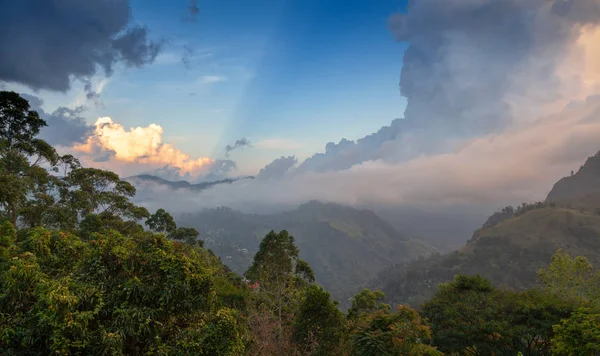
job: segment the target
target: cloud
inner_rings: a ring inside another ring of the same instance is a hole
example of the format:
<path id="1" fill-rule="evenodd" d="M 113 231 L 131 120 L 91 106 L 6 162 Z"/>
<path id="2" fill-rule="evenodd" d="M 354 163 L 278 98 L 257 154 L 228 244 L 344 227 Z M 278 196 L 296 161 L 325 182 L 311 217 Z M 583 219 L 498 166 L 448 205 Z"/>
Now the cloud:
<path id="1" fill-rule="evenodd" d="M 574 170 L 599 149 L 600 125 L 600 100 L 591 98 L 555 114 L 534 120 L 522 126 L 514 126 L 503 131 L 465 140 L 457 151 L 440 154 L 420 156 L 401 163 L 387 163 L 382 160 L 366 162 L 343 171 L 311 172 L 289 175 L 277 175 L 281 179 L 259 179 L 237 182 L 231 185 L 215 187 L 198 194 L 180 193 L 157 190 L 154 197 L 163 205 L 174 211 L 193 210 L 206 207 L 227 206 L 248 211 L 275 206 L 282 208 L 291 207 L 313 199 L 353 205 L 398 205 L 430 207 L 453 206 L 482 206 L 494 209 L 503 205 L 544 199 L 554 182 Z M 262 170 L 267 172 L 281 163 L 282 170 L 272 169 L 280 173 L 293 164 L 293 156 L 277 160 Z"/>
<path id="2" fill-rule="evenodd" d="M 48 126 L 42 128 L 40 132 L 40 137 L 52 145 L 56 145 L 68 147 L 76 144 L 85 142 L 87 135 L 92 132 L 92 127 L 89 126 L 81 115 L 86 109 L 82 106 L 72 109 L 64 107 L 60 107 L 51 113 L 45 112 L 42 107 L 43 101 L 41 98 L 27 94 L 20 94 L 23 98 L 28 99 L 31 109 L 37 112 L 41 118 L 45 120 Z"/>
<path id="3" fill-rule="evenodd" d="M 181 57 L 181 61 L 186 69 L 191 69 L 191 57 L 192 57 L 194 53 L 193 48 L 187 45 L 186 44 L 183 48 L 183 56 Z"/>
<path id="4" fill-rule="evenodd" d="M 225 81 L 228 79 L 227 78 L 223 76 L 211 75 L 206 75 L 208 76 L 203 76 L 199 77 L 197 81 L 198 81 L 199 84 L 211 84 Z"/>
<path id="5" fill-rule="evenodd" d="M 88 0 L 84 1 L 72 0 L 54 1 L 38 0 L 8 1 L 0 2 L 0 47 L 4 50 L 0 60 L 0 80 L 23 84 L 35 90 L 45 89 L 65 92 L 69 89 L 73 78 L 89 79 L 101 69 L 105 75 L 110 76 L 116 64 L 121 63 L 129 67 L 139 67 L 153 62 L 160 51 L 162 42 L 149 40 L 148 28 L 137 25 L 130 26 L 131 14 L 129 0 Z"/>
<path id="6" fill-rule="evenodd" d="M 232 145 L 226 145 L 225 150 L 226 156 L 228 157 L 231 152 L 238 149 L 246 147 L 251 147 L 251 143 L 246 137 L 242 137 L 241 139 L 236 140 L 234 144 Z"/>
<path id="7" fill-rule="evenodd" d="M 166 166 L 174 167 L 184 174 L 195 176 L 206 173 L 214 162 L 212 159 L 204 157 L 200 158 L 193 158 L 179 150 L 170 144 L 162 142 L 163 128 L 155 123 L 145 127 L 133 127 L 128 130 L 108 117 L 101 117 L 96 122 L 93 134 L 88 137 L 85 143 L 74 146 L 74 150 L 94 162 L 98 162 L 98 156 L 105 157 L 107 152 L 111 153 L 110 159 L 101 161 L 110 164 L 109 168 L 128 174 L 150 169 L 155 169 Z"/>
<path id="8" fill-rule="evenodd" d="M 197 196 L 177 196 L 177 204 L 185 208 L 223 206 L 252 210 L 260 206 L 292 206 L 313 199 L 349 204 L 442 205 L 498 206 L 543 199 L 554 182 L 575 169 L 600 148 L 600 101 L 596 95 L 600 93 L 600 0 L 411 0 L 406 13 L 395 15 L 389 20 L 389 27 L 397 39 L 410 44 L 403 58 L 400 88 L 408 103 L 404 116 L 372 134 L 355 141 L 345 139 L 327 144 L 323 153 L 318 153 L 296 166 L 290 158 L 277 159 L 263 169 L 263 176 L 273 178 L 239 182 L 210 189 Z"/>
<path id="9" fill-rule="evenodd" d="M 388 26 L 398 40 L 409 43 L 403 62 L 400 84 L 401 94 L 408 99 L 404 118 L 395 120 L 388 126 L 371 135 L 355 141 L 344 139 L 326 144 L 325 153 L 318 153 L 298 165 L 298 172 L 320 172 L 344 170 L 361 163 L 378 160 L 390 163 L 405 161 L 420 156 L 454 151 L 463 140 L 499 132 L 515 125 L 525 124 L 530 120 L 556 112 L 573 99 L 583 99 L 600 91 L 600 19 L 600 0 L 477 0 L 421 0 L 409 2 L 407 12 L 391 16 Z"/>
<path id="10" fill-rule="evenodd" d="M 281 178 L 297 164 L 297 158 L 294 156 L 290 156 L 286 157 L 282 156 L 282 157 L 276 159 L 261 169 L 257 176 L 258 179 L 264 179 Z"/>
<path id="11" fill-rule="evenodd" d="M 184 18 L 186 21 L 195 22 L 198 15 L 200 11 L 197 0 L 190 0 L 188 7 L 188 16 Z"/>

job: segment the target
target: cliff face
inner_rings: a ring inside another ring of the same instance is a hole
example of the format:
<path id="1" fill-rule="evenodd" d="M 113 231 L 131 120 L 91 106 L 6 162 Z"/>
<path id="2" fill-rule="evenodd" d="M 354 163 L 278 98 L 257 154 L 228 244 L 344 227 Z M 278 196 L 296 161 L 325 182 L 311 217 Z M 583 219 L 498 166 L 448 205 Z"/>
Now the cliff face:
<path id="1" fill-rule="evenodd" d="M 586 200 L 585 197 L 600 196 L 600 152 L 595 155 L 588 158 L 584 165 L 580 168 L 578 172 L 568 177 L 563 178 L 557 182 L 549 193 L 546 199 L 547 202 L 568 202 L 574 200 Z"/>

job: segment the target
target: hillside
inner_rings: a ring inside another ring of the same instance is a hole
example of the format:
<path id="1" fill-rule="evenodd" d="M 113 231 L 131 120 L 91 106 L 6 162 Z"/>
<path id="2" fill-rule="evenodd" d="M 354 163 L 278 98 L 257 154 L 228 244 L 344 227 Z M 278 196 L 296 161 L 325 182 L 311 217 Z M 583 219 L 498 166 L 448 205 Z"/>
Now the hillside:
<path id="1" fill-rule="evenodd" d="M 546 200 L 549 201 L 565 201 L 582 198 L 589 195 L 595 195 L 600 194 L 600 152 L 593 156 L 589 157 L 581 168 L 575 174 L 561 179 L 555 184 L 549 193 Z"/>
<path id="2" fill-rule="evenodd" d="M 375 276 L 377 272 L 395 263 L 406 261 L 434 253 L 435 249 L 424 242 L 404 235 L 369 210 L 360 210 L 335 204 L 327 204 L 313 201 L 302 205 L 293 211 L 270 215 L 246 214 L 226 208 L 212 209 L 194 214 L 185 214 L 179 218 L 180 223 L 197 229 L 205 241 L 205 246 L 211 249 L 222 258 L 223 262 L 239 273 L 243 273 L 250 264 L 261 238 L 271 230 L 287 230 L 293 235 L 300 250 L 300 257 L 308 262 L 314 269 L 317 281 L 332 292 L 334 296 L 343 302 Z"/>
<path id="3" fill-rule="evenodd" d="M 547 266 L 551 257 L 559 248 L 574 256 L 585 256 L 594 264 L 600 263 L 600 216 L 572 209 L 545 207 L 529 211 L 521 215 L 507 219 L 496 225 L 478 230 L 464 247 L 450 254 L 433 256 L 406 264 L 399 264 L 380 273 L 378 277 L 373 283 L 373 287 L 381 288 L 392 302 L 406 302 L 412 305 L 417 305 L 432 295 L 440 283 L 451 281 L 454 275 L 461 273 L 470 275 L 479 274 L 489 279 L 497 286 L 503 286 L 519 290 L 533 287 L 536 282 L 536 272 L 539 268 Z"/>
<path id="4" fill-rule="evenodd" d="M 547 266 L 551 257 L 559 248 L 574 256 L 585 256 L 594 264 L 600 264 L 600 215 L 597 210 L 600 206 L 600 155 L 596 154 L 588 159 L 578 172 L 557 182 L 545 201 L 532 204 L 523 204 L 516 208 L 508 207 L 492 215 L 462 248 L 449 254 L 433 256 L 408 263 L 401 263 L 382 271 L 372 283 L 372 287 L 381 288 L 392 302 L 406 302 L 416 306 L 432 295 L 440 283 L 451 281 L 455 274 L 462 273 L 471 275 L 478 274 L 489 279 L 496 285 L 520 290 L 533 287 L 536 282 L 536 272 L 539 268 Z"/>

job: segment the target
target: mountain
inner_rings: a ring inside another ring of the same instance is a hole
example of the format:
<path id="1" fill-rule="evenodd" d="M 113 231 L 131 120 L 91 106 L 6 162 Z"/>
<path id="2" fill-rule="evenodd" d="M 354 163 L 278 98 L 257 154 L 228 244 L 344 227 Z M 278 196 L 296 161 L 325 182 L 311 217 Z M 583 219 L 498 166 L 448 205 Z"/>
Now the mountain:
<path id="1" fill-rule="evenodd" d="M 255 179 L 251 176 L 235 178 L 228 178 L 220 180 L 203 182 L 195 184 L 192 184 L 186 181 L 171 181 L 152 175 L 144 174 L 142 175 L 138 175 L 125 178 L 124 180 L 127 181 L 137 187 L 146 184 L 153 184 L 160 185 L 174 189 L 188 189 L 194 191 L 200 191 L 221 184 L 230 184 L 237 181 L 247 179 Z"/>
<path id="2" fill-rule="evenodd" d="M 516 208 L 508 207 L 490 217 L 480 229 L 476 230 L 471 239 L 461 248 L 449 254 L 439 254 L 408 263 L 401 263 L 384 270 L 371 283 L 371 287 L 381 289 L 392 302 L 418 305 L 433 294 L 439 284 L 452 280 L 454 275 L 460 273 L 472 275 L 479 274 L 489 279 L 496 285 L 518 290 L 534 287 L 536 283 L 536 273 L 539 268 L 547 266 L 552 255 L 560 249 L 574 256 L 586 256 L 593 264 L 600 265 L 600 216 L 598 208 L 600 204 L 600 158 L 598 154 L 589 158 L 577 173 L 562 179 L 555 184 L 546 201 L 533 204 L 524 204 Z"/>
<path id="3" fill-rule="evenodd" d="M 478 228 L 486 217 L 485 209 L 467 207 L 463 206 L 456 206 L 431 207 L 427 209 L 415 207 L 403 206 L 369 206 L 375 213 L 393 225 L 397 230 L 402 231 L 412 236 L 420 238 L 433 246 L 441 252 L 450 252 L 459 248 L 465 244 L 474 230 Z"/>
<path id="4" fill-rule="evenodd" d="M 546 199 L 547 202 L 555 202 L 561 205 L 570 207 L 596 211 L 600 206 L 600 152 L 595 155 L 588 158 L 583 166 L 575 173 L 570 176 L 563 178 L 557 182 L 549 193 Z"/>
<path id="5" fill-rule="evenodd" d="M 406 261 L 435 253 L 435 249 L 423 241 L 415 239 L 403 234 L 371 211 L 315 201 L 311 201 L 294 210 L 272 215 L 246 214 L 227 208 L 210 209 L 194 214 L 184 214 L 178 218 L 178 223 L 184 226 L 194 227 L 199 230 L 206 246 L 222 258 L 223 262 L 238 273 L 243 273 L 249 266 L 261 240 L 270 230 L 287 230 L 293 235 L 300 250 L 300 257 L 308 262 L 314 270 L 317 282 L 321 284 L 343 303 L 384 268 L 400 261 Z"/>

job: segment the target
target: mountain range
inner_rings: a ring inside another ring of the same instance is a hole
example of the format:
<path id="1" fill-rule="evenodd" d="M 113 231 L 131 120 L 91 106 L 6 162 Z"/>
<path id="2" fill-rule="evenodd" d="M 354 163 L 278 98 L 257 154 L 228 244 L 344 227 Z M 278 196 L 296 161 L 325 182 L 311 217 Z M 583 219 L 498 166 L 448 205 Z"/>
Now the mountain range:
<path id="1" fill-rule="evenodd" d="M 270 230 L 287 230 L 293 236 L 300 251 L 300 257 L 308 262 L 314 270 L 317 282 L 332 292 L 334 296 L 344 304 L 353 294 L 363 287 L 382 269 L 399 261 L 407 261 L 420 256 L 428 256 L 438 251 L 425 242 L 403 234 L 371 211 L 334 204 L 311 201 L 293 210 L 272 215 L 246 214 L 227 208 L 207 209 L 201 212 L 184 214 L 178 217 L 178 224 L 196 228 L 200 233 L 205 245 L 222 258 L 223 262 L 238 273 L 244 273 L 249 266 L 261 240 Z"/>
<path id="2" fill-rule="evenodd" d="M 271 214 L 249 214 L 227 208 L 207 209 L 200 212 L 182 214 L 176 218 L 179 224 L 198 229 L 207 247 L 211 249 L 234 271 L 242 274 L 249 266 L 263 236 L 271 230 L 287 230 L 295 237 L 301 256 L 313 267 L 318 282 L 331 291 L 333 296 L 344 304 L 359 289 L 366 286 L 384 291 L 390 302 L 417 305 L 432 295 L 440 284 L 451 280 L 456 273 L 479 274 L 489 279 L 496 285 L 519 290 L 533 287 L 536 283 L 536 271 L 548 264 L 552 255 L 560 248 L 569 254 L 586 256 L 593 263 L 600 263 L 600 153 L 589 158 L 581 168 L 556 183 L 543 202 L 503 208 L 486 219 L 480 214 L 450 216 L 408 208 L 373 208 L 377 214 L 370 210 L 314 201 L 309 202 L 289 211 Z M 253 179 L 248 177 L 193 184 L 184 181 L 174 182 L 148 175 L 127 178 L 135 185 L 150 183 L 198 192 L 219 184 L 229 184 L 241 179 Z M 480 227 L 471 232 L 477 220 Z"/>
<path id="3" fill-rule="evenodd" d="M 548 195 L 545 201 L 532 204 L 523 204 L 517 208 L 507 207 L 490 217 L 463 247 L 451 253 L 435 255 L 407 263 L 399 263 L 382 271 L 371 283 L 372 288 L 380 289 L 386 294 L 389 301 L 397 303 L 406 303 L 417 306 L 434 293 L 440 283 L 451 281 L 454 275 L 461 273 L 470 275 L 479 274 L 489 279 L 497 286 L 520 290 L 534 287 L 536 283 L 537 270 L 548 265 L 553 254 L 560 249 L 574 256 L 585 256 L 594 264 L 600 264 L 600 154 L 596 154 L 588 159 L 578 172 L 558 181 Z"/>

